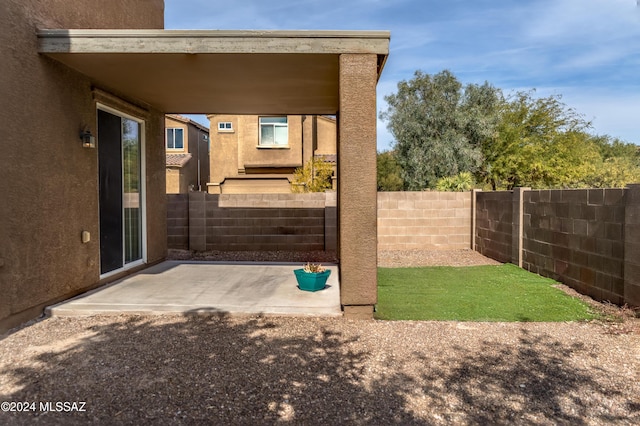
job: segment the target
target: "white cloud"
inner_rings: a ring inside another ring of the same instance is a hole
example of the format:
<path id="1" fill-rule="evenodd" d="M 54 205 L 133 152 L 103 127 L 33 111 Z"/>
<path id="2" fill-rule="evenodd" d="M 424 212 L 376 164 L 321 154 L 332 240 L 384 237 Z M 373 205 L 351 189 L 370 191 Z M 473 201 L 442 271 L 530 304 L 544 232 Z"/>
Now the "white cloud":
<path id="1" fill-rule="evenodd" d="M 568 42 L 579 44 L 605 41 L 635 34 L 639 34 L 636 16 L 638 10 L 636 0 L 547 0 L 535 8 L 534 13 L 526 26 L 524 34 L 534 40 L 545 42 L 563 44 Z"/>

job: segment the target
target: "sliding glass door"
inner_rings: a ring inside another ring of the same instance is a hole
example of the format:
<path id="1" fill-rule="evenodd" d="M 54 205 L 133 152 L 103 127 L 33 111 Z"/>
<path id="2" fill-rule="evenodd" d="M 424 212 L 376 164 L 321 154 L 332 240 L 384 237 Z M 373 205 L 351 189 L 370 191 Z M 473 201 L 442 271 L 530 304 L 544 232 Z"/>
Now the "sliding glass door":
<path id="1" fill-rule="evenodd" d="M 140 263 L 144 257 L 142 185 L 144 181 L 142 171 L 142 123 L 111 110 L 98 109 L 98 142 L 100 219 L 100 253 L 101 275 L 122 269 L 131 264 Z"/>

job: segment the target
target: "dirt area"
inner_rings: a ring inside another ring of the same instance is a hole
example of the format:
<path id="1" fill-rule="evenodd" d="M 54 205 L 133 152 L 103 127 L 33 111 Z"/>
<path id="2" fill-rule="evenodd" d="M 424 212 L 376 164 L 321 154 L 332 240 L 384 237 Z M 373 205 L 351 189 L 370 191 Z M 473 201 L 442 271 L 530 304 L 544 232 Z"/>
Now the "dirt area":
<path id="1" fill-rule="evenodd" d="M 500 263 L 471 250 L 454 250 L 428 251 L 413 250 L 409 251 L 378 251 L 378 266 L 383 267 L 441 266 L 466 266 L 491 264 L 496 265 Z M 338 260 L 335 252 L 316 251 L 310 252 L 268 251 L 239 251 L 233 252 L 217 251 L 195 252 L 187 250 L 169 250 L 168 259 L 173 260 L 231 261 L 258 261 L 336 263 Z"/>
<path id="2" fill-rule="evenodd" d="M 325 251 L 298 252 L 290 251 L 212 251 L 196 252 L 185 250 L 170 249 L 167 256 L 168 260 L 183 260 L 206 261 L 243 261 L 266 262 L 303 262 L 326 263 L 336 263 L 338 260 L 335 252 Z"/>
<path id="3" fill-rule="evenodd" d="M 408 251 L 378 251 L 378 267 L 408 267 L 431 266 L 467 266 L 490 265 L 499 265 L 500 263 L 492 259 L 486 257 L 477 252 L 470 250 L 433 250 L 429 251 L 417 250 L 412 250 Z"/>
<path id="4" fill-rule="evenodd" d="M 353 321 L 327 318 L 191 316 L 119 316 L 46 319 L 20 330 L 0 341 L 0 402 L 33 404 L 30 412 L 0 412 L 0 424 L 34 425 L 113 424 L 273 424 L 288 421 L 297 424 L 529 424 L 634 425 L 640 423 L 640 335 L 611 333 L 598 323 L 490 323 Z M 86 411 L 54 412 L 40 402 L 75 403 Z"/>
<path id="5" fill-rule="evenodd" d="M 274 424 L 284 422 L 295 424 L 429 424 L 640 425 L 640 329 L 630 310 L 599 304 L 579 296 L 608 314 L 604 321 L 560 323 L 492 323 L 412 321 L 355 321 L 331 318 L 205 315 L 191 316 L 169 315 L 147 316 L 125 315 L 42 319 L 9 334 L 0 341 L 0 412 L 0 424 L 32 425 L 115 424 Z M 430 253 L 380 253 L 379 265 L 408 266 L 449 264 L 470 265 L 493 262 L 470 251 Z"/>

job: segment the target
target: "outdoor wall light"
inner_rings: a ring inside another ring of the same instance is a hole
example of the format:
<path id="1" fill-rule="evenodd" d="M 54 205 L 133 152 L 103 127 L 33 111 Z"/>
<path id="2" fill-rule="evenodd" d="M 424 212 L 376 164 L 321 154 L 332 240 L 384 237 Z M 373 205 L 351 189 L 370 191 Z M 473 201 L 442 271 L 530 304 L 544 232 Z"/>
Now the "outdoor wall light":
<path id="1" fill-rule="evenodd" d="M 83 147 L 88 148 L 95 148 L 95 136 L 93 136 L 89 130 L 85 130 L 80 133 L 80 138 L 82 141 Z"/>

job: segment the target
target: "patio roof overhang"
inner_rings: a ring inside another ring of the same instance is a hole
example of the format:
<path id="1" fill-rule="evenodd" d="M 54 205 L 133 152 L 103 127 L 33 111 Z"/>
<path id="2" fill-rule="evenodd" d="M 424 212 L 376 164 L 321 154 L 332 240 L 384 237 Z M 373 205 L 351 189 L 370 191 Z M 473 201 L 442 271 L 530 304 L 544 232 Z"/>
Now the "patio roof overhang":
<path id="1" fill-rule="evenodd" d="M 68 30 L 50 29 L 38 31 L 38 52 L 82 73 L 98 84 L 145 103 L 167 113 L 219 113 L 242 114 L 284 113 L 299 114 L 335 114 L 339 109 L 339 58 L 341 54 L 376 54 L 378 59 L 378 79 L 388 56 L 390 36 L 389 31 L 248 31 L 192 30 L 188 31 L 166 30 Z"/>

